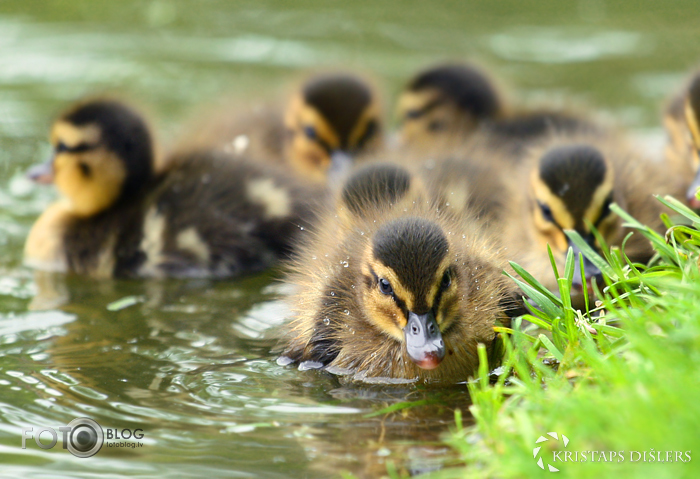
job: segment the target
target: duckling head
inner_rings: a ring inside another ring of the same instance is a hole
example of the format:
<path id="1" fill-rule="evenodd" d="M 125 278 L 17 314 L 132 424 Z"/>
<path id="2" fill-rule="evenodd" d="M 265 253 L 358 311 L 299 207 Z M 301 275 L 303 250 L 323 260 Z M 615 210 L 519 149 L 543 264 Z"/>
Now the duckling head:
<path id="1" fill-rule="evenodd" d="M 377 231 L 367 249 L 362 269 L 361 302 L 368 320 L 387 335 L 404 344 L 407 356 L 422 369 L 435 369 L 445 356 L 445 343 L 444 338 L 452 323 L 458 319 L 460 313 L 458 304 L 461 297 L 460 278 L 448 257 L 449 243 L 443 230 L 435 223 L 419 217 L 403 217 L 386 223 Z"/>
<path id="2" fill-rule="evenodd" d="M 690 85 L 684 107 L 684 115 L 687 126 L 689 132 L 692 167 L 696 175 L 687 192 L 687 199 L 691 207 L 696 209 L 700 209 L 700 200 L 697 199 L 696 194 L 700 185 L 700 74 L 697 74 Z"/>
<path id="3" fill-rule="evenodd" d="M 353 157 L 377 147 L 380 141 L 380 108 L 371 87 L 361 79 L 348 74 L 329 74 L 314 77 L 304 85 L 299 93 L 292 99 L 285 116 L 285 126 L 287 130 L 286 155 L 293 167 L 303 175 L 321 182 L 329 181 L 336 182 L 343 180 L 353 163 Z"/>
<path id="4" fill-rule="evenodd" d="M 94 100 L 77 105 L 60 116 L 51 127 L 50 140 L 53 151 L 50 160 L 29 170 L 28 176 L 38 183 L 53 183 L 68 201 L 70 209 L 76 216 L 89 217 L 106 210 L 122 200 L 138 194 L 153 175 L 153 149 L 150 134 L 144 121 L 137 113 L 119 102 L 111 100 Z"/>
<path id="5" fill-rule="evenodd" d="M 401 124 L 401 143 L 413 146 L 431 146 L 437 143 L 446 143 L 463 138 L 475 129 L 482 121 L 492 119 L 501 115 L 501 101 L 495 88 L 490 79 L 478 69 L 470 65 L 441 65 L 422 72 L 409 82 L 399 100 L 397 111 L 397 115 Z"/>
<path id="6" fill-rule="evenodd" d="M 536 230 L 543 243 L 548 243 L 554 251 L 562 255 L 571 247 L 576 255 L 576 270 L 574 276 L 574 286 L 581 288 L 583 280 L 578 259 L 579 248 L 574 245 L 565 234 L 566 230 L 576 230 L 595 251 L 599 249 L 590 227 L 595 227 L 604 238 L 610 238 L 617 232 L 618 222 L 615 216 L 611 214 L 610 207 L 614 197 L 613 183 L 614 177 L 612 169 L 600 151 L 593 147 L 585 144 L 556 146 L 544 153 L 531 175 L 531 185 L 534 199 L 533 204 L 533 219 Z M 602 272 L 592 263 L 584 257 L 584 276 L 589 280 L 600 276 Z"/>
<path id="7" fill-rule="evenodd" d="M 401 166 L 390 163 L 374 163 L 362 167 L 355 171 L 345 183 L 340 194 L 338 212 L 347 223 L 351 222 L 355 219 L 365 218 L 387 208 L 396 207 L 421 200 L 427 196 L 423 186 L 408 170 Z"/>

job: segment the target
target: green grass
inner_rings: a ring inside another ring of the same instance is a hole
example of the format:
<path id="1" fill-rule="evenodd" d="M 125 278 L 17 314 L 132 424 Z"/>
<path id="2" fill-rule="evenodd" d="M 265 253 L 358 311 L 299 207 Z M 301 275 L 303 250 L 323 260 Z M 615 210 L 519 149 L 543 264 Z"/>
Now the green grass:
<path id="1" fill-rule="evenodd" d="M 700 217 L 674 199 L 662 199 L 686 224 L 673 224 L 665 217 L 669 230 L 665 236 L 655 233 L 615 206 L 614 211 L 631 227 L 648 238 L 657 253 L 648 265 L 630 263 L 622 249 L 603 248 L 606 257 L 599 257 L 578 238 L 572 238 L 605 274 L 605 287 L 594 291 L 600 302 L 586 306 L 584 313 L 573 309 L 568 298 L 576 259 L 570 253 L 564 271 L 558 271 L 561 300 L 516 265 L 512 265 L 521 278 L 513 278 L 538 305 L 510 328 L 501 328 L 506 352 L 503 365 L 507 374 L 501 374 L 495 383 L 490 381 L 484 351 L 479 379 L 469 385 L 476 425 L 462 428 L 460 412 L 448 443 L 458 450 L 466 466 L 433 473 L 429 477 L 483 477 L 524 478 L 552 476 L 537 465 L 532 449 L 541 444 L 540 458 L 561 470 L 552 477 L 647 477 L 660 478 L 700 477 L 700 276 L 698 269 L 700 246 Z M 589 452 L 587 462 L 552 462 L 554 450 L 576 452 L 604 450 L 607 461 L 591 461 Z M 691 462 L 658 462 L 659 452 L 664 460 L 667 451 L 690 453 Z M 565 435 L 570 441 L 567 447 L 554 439 L 535 445 L 538 438 L 551 431 Z M 647 456 L 631 463 L 631 450 Z M 609 451 L 617 452 L 611 462 Z"/>

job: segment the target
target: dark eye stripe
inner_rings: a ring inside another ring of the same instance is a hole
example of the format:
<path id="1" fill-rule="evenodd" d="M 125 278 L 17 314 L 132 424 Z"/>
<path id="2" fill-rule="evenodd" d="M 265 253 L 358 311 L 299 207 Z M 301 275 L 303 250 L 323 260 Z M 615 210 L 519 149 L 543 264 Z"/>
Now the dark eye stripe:
<path id="1" fill-rule="evenodd" d="M 401 310 L 404 314 L 407 319 L 408 317 L 408 311 L 406 307 L 405 301 L 397 297 L 396 294 L 391 294 L 390 296 Z M 379 277 L 370 266 L 370 273 L 374 280 L 370 286 L 375 288 L 379 281 Z"/>
<path id="2" fill-rule="evenodd" d="M 56 153 L 70 152 L 71 153 L 79 153 L 91 150 L 97 148 L 97 145 L 85 143 L 81 143 L 73 147 L 69 147 L 63 143 L 59 142 L 55 148 Z"/>
<path id="3" fill-rule="evenodd" d="M 410 119 L 417 119 L 425 115 L 434 109 L 438 106 L 445 102 L 445 99 L 439 98 L 431 102 L 430 102 L 421 108 L 416 110 L 410 110 L 405 113 L 405 118 Z"/>
<path id="4" fill-rule="evenodd" d="M 613 201 L 613 196 L 612 191 L 608 196 L 604 202 L 600 215 L 593 226 L 597 227 L 606 217 L 608 217 L 611 212 L 610 207 Z"/>
<path id="5" fill-rule="evenodd" d="M 378 126 L 376 120 L 370 120 L 367 124 L 366 128 L 364 133 L 357 143 L 356 147 L 361 150 L 367 142 L 373 137 L 374 137 L 378 130 Z"/>

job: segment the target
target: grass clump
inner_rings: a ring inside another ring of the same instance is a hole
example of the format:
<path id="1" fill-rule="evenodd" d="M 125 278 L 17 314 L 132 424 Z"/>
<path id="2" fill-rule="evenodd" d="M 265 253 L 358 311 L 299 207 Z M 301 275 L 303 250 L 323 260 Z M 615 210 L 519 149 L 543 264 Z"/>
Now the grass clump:
<path id="1" fill-rule="evenodd" d="M 700 217 L 673 198 L 660 199 L 687 224 L 674 224 L 665 216 L 668 231 L 664 237 L 641 224 L 617 207 L 612 208 L 632 228 L 650 240 L 656 253 L 649 265 L 632 264 L 621 249 L 603 247 L 604 257 L 599 256 L 577 237 L 571 237 L 605 274 L 605 286 L 595 291 L 598 301 L 581 311 L 572 308 L 569 299 L 575 259 L 570 251 L 564 272 L 557 271 L 561 296 L 555 296 L 514 263 L 513 267 L 521 279 L 514 279 L 534 302 L 530 314 L 516 321 L 511 328 L 501 328 L 506 351 L 503 367 L 505 371 L 494 384 L 489 379 L 484 354 L 479 379 L 469 385 L 476 426 L 463 429 L 460 416 L 448 442 L 459 451 L 467 467 L 436 472 L 429 477 L 542 477 L 550 474 L 548 464 L 559 469 L 558 477 L 649 477 L 660 478 L 700 477 L 700 275 L 697 267 L 700 254 Z M 557 432 L 557 440 L 549 436 L 549 432 Z M 536 462 L 541 457 L 544 471 Z M 569 440 L 565 448 L 562 434 Z"/>

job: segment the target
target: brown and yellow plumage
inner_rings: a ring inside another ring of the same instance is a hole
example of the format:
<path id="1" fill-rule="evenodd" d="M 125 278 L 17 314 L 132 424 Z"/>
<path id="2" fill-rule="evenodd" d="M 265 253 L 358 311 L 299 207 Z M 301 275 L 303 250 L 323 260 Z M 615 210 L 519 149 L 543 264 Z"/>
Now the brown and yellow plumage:
<path id="1" fill-rule="evenodd" d="M 92 100 L 78 104 L 60 117 L 52 130 L 53 157 L 51 162 L 30 172 L 37 181 L 54 181 L 63 198 L 48 208 L 33 227 L 25 245 L 26 262 L 35 268 L 77 273 L 98 277 L 230 277 L 266 269 L 287 253 L 301 225 L 306 227 L 312 216 L 312 202 L 323 196 L 274 166 L 209 150 L 193 150 L 169 156 L 162 171 L 155 172 L 153 148 L 148 127 L 136 111 L 114 100 Z"/>
<path id="2" fill-rule="evenodd" d="M 498 361 L 498 343 L 493 327 L 507 321 L 508 311 L 515 305 L 513 288 L 502 272 L 504 258 L 499 254 L 497 243 L 485 235 L 479 224 L 468 216 L 436 208 L 432 202 L 419 200 L 395 203 L 395 192 L 389 192 L 386 204 L 379 205 L 376 199 L 351 203 L 367 205 L 359 215 L 346 215 L 343 221 L 337 221 L 335 211 L 328 213 L 329 220 L 321 223 L 317 231 L 306 235 L 296 255 L 287 281 L 299 289 L 291 298 L 294 317 L 287 328 L 283 357 L 304 367 L 321 367 L 353 379 L 373 382 L 420 381 L 431 383 L 453 383 L 465 380 L 474 374 L 478 366 L 477 343 L 485 343 L 492 354 L 493 364 Z M 405 172 L 395 166 L 399 179 L 393 183 L 404 184 Z M 386 185 L 386 167 L 382 165 L 380 179 Z M 347 201 L 342 198 L 336 209 L 345 209 Z M 372 182 L 371 174 L 364 171 L 365 182 Z M 411 338 L 412 334 L 421 336 L 422 342 Z"/>

